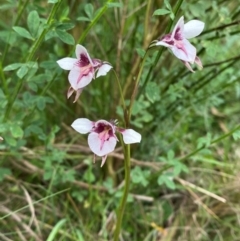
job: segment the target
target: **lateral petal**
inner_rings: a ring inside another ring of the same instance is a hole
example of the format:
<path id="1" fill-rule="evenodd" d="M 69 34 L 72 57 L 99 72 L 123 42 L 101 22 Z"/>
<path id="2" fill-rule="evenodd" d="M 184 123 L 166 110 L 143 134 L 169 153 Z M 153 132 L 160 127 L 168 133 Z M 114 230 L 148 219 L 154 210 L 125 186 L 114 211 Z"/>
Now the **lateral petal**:
<path id="1" fill-rule="evenodd" d="M 124 129 L 126 130 L 122 130 L 120 131 L 123 136 L 123 140 L 125 144 L 140 143 L 141 139 L 141 134 L 140 134 L 132 129 Z"/>
<path id="2" fill-rule="evenodd" d="M 183 25 L 185 26 L 184 27 L 183 34 L 185 38 L 189 39 L 197 36 L 203 31 L 205 24 L 204 22 L 197 20 L 192 20 L 190 21 Z"/>
<path id="3" fill-rule="evenodd" d="M 113 151 L 116 145 L 117 141 L 114 137 L 110 137 L 108 140 L 104 141 L 103 145 L 98 133 L 93 132 L 89 134 L 88 138 L 88 142 L 89 146 L 93 153 L 94 153 L 99 156 L 104 156 Z"/>
<path id="4" fill-rule="evenodd" d="M 105 63 L 98 69 L 96 77 L 97 78 L 100 76 L 104 76 L 109 72 L 112 67 L 112 66 L 106 63 Z"/>
<path id="5" fill-rule="evenodd" d="M 94 122 L 91 121 L 86 118 L 80 118 L 76 119 L 71 125 L 73 129 L 82 134 L 84 134 L 89 133 L 92 129 L 94 125 Z"/>
<path id="6" fill-rule="evenodd" d="M 63 58 L 57 61 L 57 63 L 62 69 L 67 70 L 71 70 L 76 62 L 77 62 L 77 59 L 68 57 L 64 58 Z"/>

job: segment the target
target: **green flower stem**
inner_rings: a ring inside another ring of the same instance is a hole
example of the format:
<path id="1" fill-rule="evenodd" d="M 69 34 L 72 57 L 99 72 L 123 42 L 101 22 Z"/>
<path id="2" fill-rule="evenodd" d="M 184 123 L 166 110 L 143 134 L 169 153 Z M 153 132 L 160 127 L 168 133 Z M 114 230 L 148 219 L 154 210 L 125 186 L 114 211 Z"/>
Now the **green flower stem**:
<path id="1" fill-rule="evenodd" d="M 146 60 L 147 54 L 149 49 L 148 48 L 144 55 L 143 59 L 140 66 L 140 70 L 139 70 L 137 78 L 135 84 L 132 94 L 129 106 L 127 115 L 126 126 L 128 127 L 130 123 L 132 110 L 133 105 L 137 92 L 138 88 L 141 75 L 143 70 L 144 64 Z"/>
<path id="2" fill-rule="evenodd" d="M 116 228 L 114 234 L 114 241 L 118 241 L 121 229 L 122 221 L 125 208 L 128 195 L 129 191 L 130 181 L 130 145 L 125 145 L 124 157 L 125 173 L 125 180 L 124 191 L 119 208 L 118 207 L 117 218 Z"/>
<path id="3" fill-rule="evenodd" d="M 26 63 L 32 60 L 33 57 L 36 51 L 39 47 L 43 40 L 50 27 L 52 21 L 59 7 L 62 2 L 62 0 L 59 0 L 53 7 L 47 21 L 47 27 L 43 30 L 41 34 L 36 40 L 28 55 L 26 59 Z M 10 100 L 7 105 L 6 111 L 4 117 L 5 122 L 8 118 L 12 109 L 12 107 L 16 99 L 18 94 L 20 91 L 22 87 L 24 78 L 21 78 L 17 83 L 16 87 L 11 99 Z"/>
<path id="4" fill-rule="evenodd" d="M 151 73 L 153 69 L 157 64 L 159 60 L 162 55 L 163 51 L 163 49 L 165 48 L 161 47 L 154 61 L 154 63 L 150 68 L 148 72 L 147 76 L 143 84 L 143 86 L 140 93 L 140 95 L 146 86 L 149 80 L 150 76 Z M 183 3 L 183 0 L 178 0 L 178 1 L 174 9 L 174 13 L 175 17 L 178 12 L 182 3 Z M 172 26 L 173 22 L 172 20 L 171 20 L 166 30 L 167 34 L 169 32 Z"/>
<path id="5" fill-rule="evenodd" d="M 111 3 L 112 1 L 113 0 L 108 0 L 102 8 L 95 17 L 90 23 L 87 27 L 83 32 L 81 35 L 81 36 L 77 42 L 80 43 L 82 43 L 87 35 L 88 33 L 91 29 L 97 22 L 100 18 L 106 11 L 108 8 L 108 3 Z"/>
<path id="6" fill-rule="evenodd" d="M 124 98 L 122 89 L 120 81 L 117 74 L 115 70 L 113 68 L 113 72 L 117 81 L 118 86 L 120 94 L 122 104 L 124 112 L 125 112 L 126 108 Z"/>
<path id="7" fill-rule="evenodd" d="M 0 76 L 2 80 L 2 84 L 4 93 L 7 97 L 8 98 L 9 97 L 9 93 L 6 79 L 3 71 L 2 62 L 0 62 Z"/>

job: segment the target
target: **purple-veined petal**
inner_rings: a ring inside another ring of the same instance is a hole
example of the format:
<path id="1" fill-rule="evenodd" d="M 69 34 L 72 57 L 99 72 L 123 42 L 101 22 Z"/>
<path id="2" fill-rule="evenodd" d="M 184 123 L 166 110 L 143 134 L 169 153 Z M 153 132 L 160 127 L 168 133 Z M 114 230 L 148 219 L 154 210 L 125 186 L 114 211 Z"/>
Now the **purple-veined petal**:
<path id="1" fill-rule="evenodd" d="M 109 71 L 112 67 L 111 65 L 105 63 L 98 69 L 97 73 L 96 78 L 100 76 L 105 76 Z"/>
<path id="2" fill-rule="evenodd" d="M 80 119 L 76 119 L 72 124 L 73 125 L 71 125 L 73 129 L 74 129 L 78 132 L 82 134 L 84 134 L 89 133 L 92 129 L 94 125 L 94 122 L 91 121 L 86 118 L 78 118 Z"/>
<path id="3" fill-rule="evenodd" d="M 86 56 L 91 65 L 93 65 L 92 61 L 89 55 L 87 50 L 86 49 L 86 48 L 81 45 L 78 44 L 77 43 L 75 52 L 77 59 L 81 60 L 81 56 Z M 88 64 L 87 62 L 86 64 Z"/>
<path id="4" fill-rule="evenodd" d="M 173 45 L 171 45 L 163 41 L 159 41 L 154 45 L 159 46 L 159 45 L 171 48 Z"/>
<path id="5" fill-rule="evenodd" d="M 172 39 L 174 39 L 178 41 L 183 39 L 184 22 L 184 17 L 182 16 L 178 21 L 174 28 L 173 32 L 172 33 Z"/>
<path id="6" fill-rule="evenodd" d="M 184 61 L 190 62 L 193 63 L 195 59 L 196 55 L 196 49 L 187 39 L 183 39 L 180 43 L 179 41 L 177 45 L 172 47 L 171 49 L 174 55 L 178 58 Z"/>
<path id="7" fill-rule="evenodd" d="M 77 59 L 68 57 L 64 58 L 63 58 L 57 61 L 58 64 L 62 69 L 67 70 L 71 70 L 76 62 L 77 62 Z"/>
<path id="8" fill-rule="evenodd" d="M 93 153 L 94 153 L 99 156 L 104 156 L 113 151 L 116 145 L 117 141 L 115 138 L 116 137 L 110 137 L 108 140 L 104 141 L 103 145 L 98 133 L 93 132 L 89 134 L 88 138 L 88 142 L 89 146 Z"/>
<path id="9" fill-rule="evenodd" d="M 107 155 L 103 156 L 102 155 L 102 159 L 101 168 L 103 166 L 107 158 Z"/>
<path id="10" fill-rule="evenodd" d="M 86 69 L 83 72 L 80 67 L 74 66 L 69 73 L 68 78 L 71 85 L 73 89 L 77 90 L 82 88 L 89 84 L 92 80 L 94 75 L 93 69 L 92 68 Z"/>
<path id="11" fill-rule="evenodd" d="M 204 22 L 197 20 L 192 20 L 190 21 L 185 24 L 184 25 L 184 29 L 183 34 L 185 38 L 189 39 L 197 36 L 203 31 L 205 24 Z"/>
<path id="12" fill-rule="evenodd" d="M 120 131 L 123 136 L 123 140 L 125 144 L 139 143 L 141 140 L 141 134 L 140 134 L 132 129 L 118 129 L 119 133 Z"/>

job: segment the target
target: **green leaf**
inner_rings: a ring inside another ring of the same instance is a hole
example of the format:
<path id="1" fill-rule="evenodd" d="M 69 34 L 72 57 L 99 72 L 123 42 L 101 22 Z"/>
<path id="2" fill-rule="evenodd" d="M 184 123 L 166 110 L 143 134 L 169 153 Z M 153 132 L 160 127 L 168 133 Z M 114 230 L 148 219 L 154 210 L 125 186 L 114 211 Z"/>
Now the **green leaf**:
<path id="1" fill-rule="evenodd" d="M 6 175 L 11 175 L 11 170 L 7 168 L 0 168 L 0 181 L 4 181 L 3 180 Z"/>
<path id="2" fill-rule="evenodd" d="M 13 138 L 10 136 L 4 136 L 4 140 L 11 146 L 13 146 L 13 147 L 17 145 L 17 141 Z"/>
<path id="3" fill-rule="evenodd" d="M 114 3 L 108 2 L 107 3 L 107 7 L 110 8 L 116 7 L 121 8 L 123 7 L 123 4 L 118 2 L 112 2 Z"/>
<path id="4" fill-rule="evenodd" d="M 33 10 L 35 11 L 31 11 L 28 16 L 27 22 L 28 26 L 29 29 L 31 34 L 36 37 L 39 27 L 40 23 L 40 19 L 37 11 Z"/>
<path id="5" fill-rule="evenodd" d="M 240 130 L 235 131 L 232 135 L 234 140 L 236 140 L 240 139 Z"/>
<path id="6" fill-rule="evenodd" d="M 92 20 L 86 17 L 78 17 L 77 20 L 80 21 L 88 21 L 88 22 Z"/>
<path id="7" fill-rule="evenodd" d="M 172 179 L 168 178 L 166 178 L 165 181 L 166 186 L 171 189 L 173 190 L 176 189 L 176 186 Z"/>
<path id="8" fill-rule="evenodd" d="M 154 11 L 153 16 L 158 15 L 164 15 L 169 14 L 172 12 L 166 9 L 158 9 Z"/>
<path id="9" fill-rule="evenodd" d="M 14 25 L 13 30 L 21 36 L 28 39 L 34 40 L 34 39 L 29 32 L 29 31 L 24 28 L 16 26 L 15 27 Z"/>
<path id="10" fill-rule="evenodd" d="M 57 239 L 57 234 L 59 231 L 60 230 L 61 230 L 63 225 L 65 224 L 67 220 L 65 219 L 63 219 L 59 221 L 53 228 L 47 239 L 47 241 L 53 241 Z"/>
<path id="11" fill-rule="evenodd" d="M 26 65 L 22 65 L 20 69 L 17 71 L 17 75 L 19 78 L 23 78 L 27 73 L 28 71 L 28 67 Z"/>
<path id="12" fill-rule="evenodd" d="M 153 103 L 158 100 L 160 100 L 160 92 L 159 87 L 156 82 L 151 82 L 147 84 L 146 89 L 146 95 L 150 102 L 151 101 Z"/>
<path id="13" fill-rule="evenodd" d="M 205 137 L 201 137 L 197 140 L 198 144 L 197 143 L 197 148 L 208 147 L 211 145 L 211 140 L 212 138 L 211 133 L 207 133 L 207 136 Z"/>
<path id="14" fill-rule="evenodd" d="M 92 172 L 92 171 L 89 167 L 89 169 L 85 171 L 83 175 L 83 179 L 89 183 L 93 183 L 95 180 L 96 179 L 93 173 Z"/>
<path id="15" fill-rule="evenodd" d="M 174 160 L 174 157 L 175 155 L 173 150 L 169 150 L 167 153 L 167 157 L 168 161 Z"/>
<path id="16" fill-rule="evenodd" d="M 136 48 L 136 50 L 138 54 L 141 58 L 143 58 L 146 52 L 144 49 L 140 48 Z"/>
<path id="17" fill-rule="evenodd" d="M 36 84 L 32 82 L 28 82 L 28 84 L 29 88 L 35 92 L 39 91 L 38 90 L 38 88 L 37 84 Z"/>
<path id="18" fill-rule="evenodd" d="M 73 36 L 66 32 L 62 30 L 56 29 L 56 32 L 58 36 L 63 42 L 68 44 L 73 45 L 75 44 L 75 40 L 74 40 Z"/>
<path id="19" fill-rule="evenodd" d="M 11 31 L 7 30 L 1 30 L 0 33 L 0 39 L 5 42 L 9 44 L 10 45 L 14 45 L 17 41 L 18 35 L 15 31 L 14 33 L 10 28 Z"/>
<path id="20" fill-rule="evenodd" d="M 54 4 L 58 2 L 58 0 L 48 0 L 48 3 L 50 3 Z"/>
<path id="21" fill-rule="evenodd" d="M 12 125 L 10 128 L 11 133 L 14 138 L 22 138 L 24 133 L 21 127 L 16 125 Z"/>
<path id="22" fill-rule="evenodd" d="M 93 19 L 94 9 L 93 5 L 91 3 L 87 3 L 89 4 L 86 4 L 84 8 L 85 12 L 91 21 Z"/>
<path id="23" fill-rule="evenodd" d="M 37 101 L 37 106 L 40 111 L 44 109 L 46 105 L 45 99 L 41 97 L 39 97 Z"/>
<path id="24" fill-rule="evenodd" d="M 170 17 L 173 21 L 175 18 L 175 16 L 173 12 L 170 13 Z"/>
<path id="25" fill-rule="evenodd" d="M 3 68 L 5 69 L 2 70 L 6 71 L 9 71 L 14 70 L 19 68 L 24 64 L 18 63 L 13 63 L 15 64 L 11 64 Z"/>
<path id="26" fill-rule="evenodd" d="M 60 25 L 57 27 L 57 28 L 61 30 L 66 30 L 64 31 L 69 30 L 73 28 L 74 28 L 75 24 L 73 23 L 64 23 Z"/>
<path id="27" fill-rule="evenodd" d="M 164 3 L 167 8 L 172 12 L 172 8 L 169 2 L 169 0 L 164 0 Z"/>

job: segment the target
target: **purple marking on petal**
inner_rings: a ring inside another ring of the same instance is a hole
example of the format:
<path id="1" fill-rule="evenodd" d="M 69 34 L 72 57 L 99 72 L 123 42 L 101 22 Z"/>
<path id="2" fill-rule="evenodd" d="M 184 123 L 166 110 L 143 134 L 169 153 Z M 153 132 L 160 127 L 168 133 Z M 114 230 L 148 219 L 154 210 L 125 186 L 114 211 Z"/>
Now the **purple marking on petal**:
<path id="1" fill-rule="evenodd" d="M 167 34 L 160 39 L 160 41 L 162 41 L 170 45 L 174 45 L 174 40 L 172 38 L 172 34 L 170 33 L 168 34 Z"/>
<path id="2" fill-rule="evenodd" d="M 162 41 L 167 41 L 171 40 L 171 35 L 173 34 L 170 33 L 165 35 L 158 40 Z"/>
<path id="3" fill-rule="evenodd" d="M 82 67 L 86 66 L 90 64 L 90 62 L 87 56 L 87 54 L 86 56 L 83 52 L 81 55 L 80 53 L 80 57 L 77 63 L 76 64 L 77 66 Z"/>
<path id="4" fill-rule="evenodd" d="M 170 45 L 174 45 L 174 40 L 169 40 L 171 41 L 165 41 L 166 43 Z"/>
<path id="5" fill-rule="evenodd" d="M 79 69 L 81 70 L 78 72 L 80 72 L 79 76 L 77 80 L 77 84 L 79 84 L 79 83 L 83 77 L 88 76 L 90 72 L 91 74 L 93 71 L 93 70 L 92 66 L 91 66 L 84 68 L 84 67 Z"/>
<path id="6" fill-rule="evenodd" d="M 176 30 L 174 37 L 174 39 L 178 41 L 183 39 L 181 32 L 181 30 L 179 26 Z"/>
<path id="7" fill-rule="evenodd" d="M 99 134 L 100 134 L 105 131 L 107 130 L 109 136 L 114 136 L 113 130 L 112 126 L 107 124 L 108 123 L 100 123 L 102 122 L 98 123 L 94 126 L 94 132 L 98 133 Z"/>

